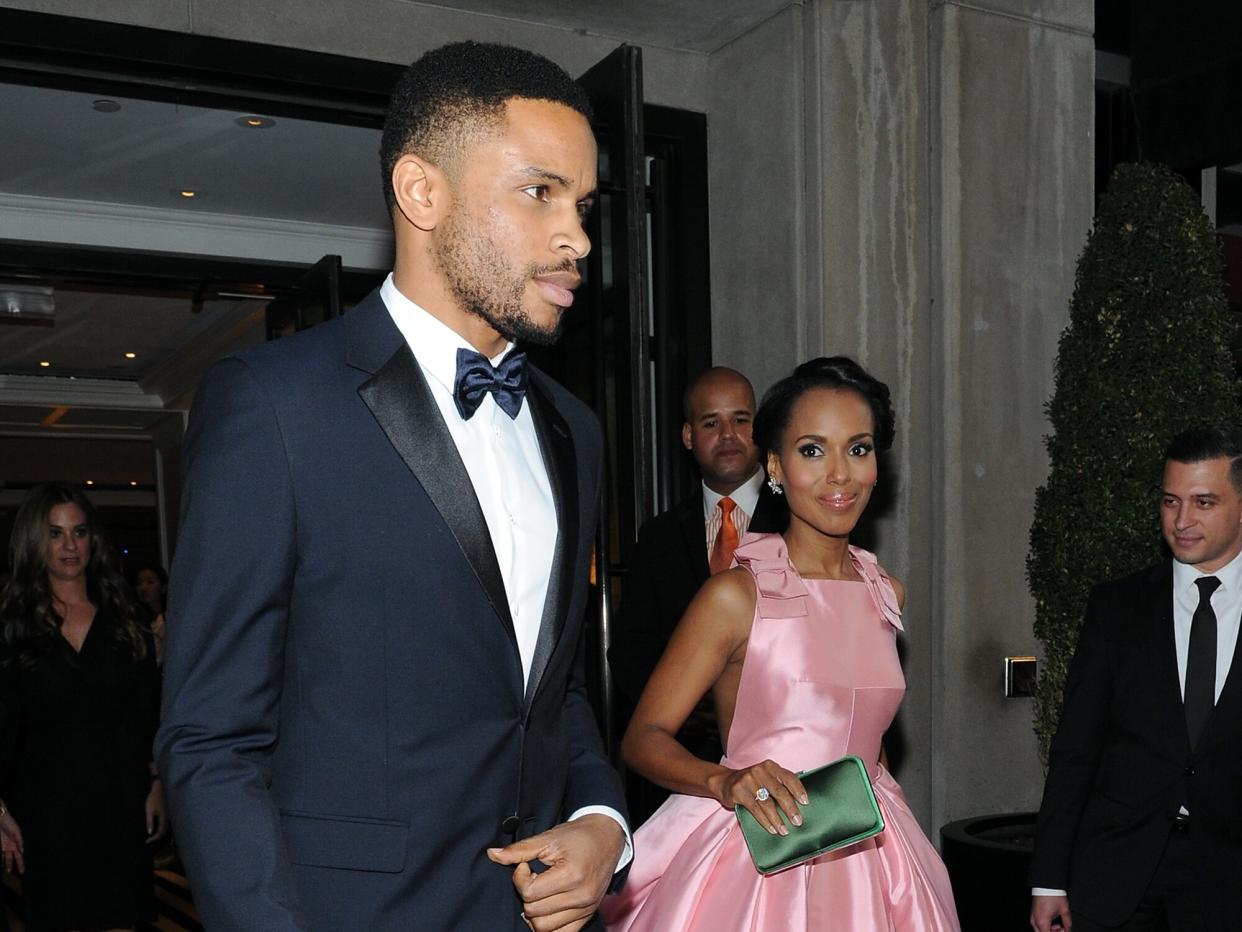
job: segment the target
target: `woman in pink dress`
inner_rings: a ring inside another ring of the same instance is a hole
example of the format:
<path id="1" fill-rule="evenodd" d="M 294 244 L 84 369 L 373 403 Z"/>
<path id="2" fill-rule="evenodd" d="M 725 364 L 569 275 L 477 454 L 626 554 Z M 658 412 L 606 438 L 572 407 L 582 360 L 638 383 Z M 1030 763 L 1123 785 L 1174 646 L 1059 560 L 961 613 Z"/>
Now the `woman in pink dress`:
<path id="1" fill-rule="evenodd" d="M 846 357 L 806 362 L 767 392 L 754 421 L 754 438 L 766 456 L 770 485 L 787 496 L 791 520 L 785 535 L 748 535 L 736 552 L 734 567 L 709 579 L 691 603 L 639 703 L 622 744 L 625 761 L 637 772 L 675 793 L 636 833 L 634 861 L 625 886 L 600 907 L 611 932 L 956 932 L 959 928 L 947 873 L 884 764 L 881 741 L 900 704 L 905 685 L 895 645 L 905 593 L 868 552 L 848 544 L 877 480 L 877 457 L 893 440 L 893 415 L 887 387 Z M 778 806 L 796 826 L 805 790 L 795 774 L 855 754 L 867 764 L 886 827 L 880 835 L 767 876 L 755 869 L 732 809 L 741 804 L 769 831 L 785 833 Z M 701 760 L 684 750 L 674 737 L 703 694 L 712 691 L 727 752 L 718 765 Z"/>

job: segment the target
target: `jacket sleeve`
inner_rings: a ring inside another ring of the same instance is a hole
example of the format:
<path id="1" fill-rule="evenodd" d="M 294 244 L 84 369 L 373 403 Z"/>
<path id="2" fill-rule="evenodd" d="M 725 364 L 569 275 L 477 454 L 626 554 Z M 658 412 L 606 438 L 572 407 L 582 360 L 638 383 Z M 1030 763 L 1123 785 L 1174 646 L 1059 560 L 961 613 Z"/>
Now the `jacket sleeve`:
<path id="1" fill-rule="evenodd" d="M 1101 587 L 1095 587 L 1089 597 L 1082 632 L 1067 676 L 1059 725 L 1050 747 L 1048 772 L 1036 827 L 1036 843 L 1029 876 L 1030 886 L 1068 890 L 1071 858 L 1080 820 L 1096 774 L 1107 729 L 1115 682 L 1109 635 L 1109 619 L 1116 608 L 1106 606 L 1107 599 Z"/>
<path id="2" fill-rule="evenodd" d="M 276 807 L 269 791 L 269 761 L 278 736 L 286 629 L 296 554 L 294 497 L 286 452 L 273 403 L 248 365 L 234 357 L 216 365 L 202 381 L 194 403 L 184 449 L 185 476 L 178 546 L 170 584 L 165 669 L 163 715 L 155 746 L 181 853 L 186 864 L 204 925 L 213 930 L 303 930 Z"/>

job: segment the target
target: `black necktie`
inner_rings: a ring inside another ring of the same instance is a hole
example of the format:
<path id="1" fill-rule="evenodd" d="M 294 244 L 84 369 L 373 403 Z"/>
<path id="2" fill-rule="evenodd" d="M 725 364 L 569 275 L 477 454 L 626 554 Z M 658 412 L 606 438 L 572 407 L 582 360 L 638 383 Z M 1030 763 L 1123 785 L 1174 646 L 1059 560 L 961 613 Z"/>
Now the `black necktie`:
<path id="1" fill-rule="evenodd" d="M 1191 747 L 1195 746 L 1215 704 L 1216 655 L 1217 647 L 1217 620 L 1210 601 L 1212 593 L 1221 585 L 1219 578 L 1209 576 L 1195 580 L 1200 594 L 1199 605 L 1193 614 L 1187 655 L 1184 692 L 1184 709 Z"/>
<path id="2" fill-rule="evenodd" d="M 480 353 L 461 347 L 457 351 L 457 360 L 454 387 L 454 401 L 463 420 L 468 420 L 474 415 L 481 403 L 485 394 L 492 393 L 497 404 L 511 419 L 516 418 L 520 410 L 527 386 L 526 353 L 515 350 L 511 352 L 495 367 Z"/>

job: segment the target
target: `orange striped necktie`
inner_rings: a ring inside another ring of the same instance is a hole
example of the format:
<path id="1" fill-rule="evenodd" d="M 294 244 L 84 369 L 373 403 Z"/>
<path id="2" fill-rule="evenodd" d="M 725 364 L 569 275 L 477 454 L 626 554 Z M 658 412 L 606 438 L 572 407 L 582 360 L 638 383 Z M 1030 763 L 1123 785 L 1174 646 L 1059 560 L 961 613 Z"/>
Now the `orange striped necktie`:
<path id="1" fill-rule="evenodd" d="M 732 519 L 732 513 L 737 504 L 728 496 L 721 498 L 717 506 L 722 515 L 720 529 L 716 537 L 709 561 L 710 572 L 713 575 L 729 568 L 739 541 L 738 531 Z"/>

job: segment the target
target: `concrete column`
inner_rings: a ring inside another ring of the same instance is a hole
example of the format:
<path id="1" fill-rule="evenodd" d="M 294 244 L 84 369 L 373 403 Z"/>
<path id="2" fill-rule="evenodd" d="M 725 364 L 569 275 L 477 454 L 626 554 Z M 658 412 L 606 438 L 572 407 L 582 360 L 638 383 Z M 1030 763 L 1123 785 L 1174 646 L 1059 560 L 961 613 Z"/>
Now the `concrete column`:
<path id="1" fill-rule="evenodd" d="M 908 588 L 903 648 L 909 693 L 893 735 L 896 769 L 913 807 L 929 830 L 962 816 L 1035 807 L 1042 787 L 1028 701 L 1001 698 L 1003 656 L 1037 651 L 1024 569 L 1034 490 L 1045 478 L 1043 405 L 1050 393 L 1057 339 L 1066 319 L 1075 261 L 1090 226 L 1093 194 L 1093 14 L 1088 4 L 987 0 L 975 4 L 920 0 L 815 0 L 795 6 L 713 55 L 709 64 L 714 345 L 716 360 L 740 367 L 763 386 L 813 354 L 851 354 L 891 386 L 898 415 L 898 434 L 864 539 Z"/>
<path id="2" fill-rule="evenodd" d="M 929 388 L 934 413 L 933 564 L 940 682 L 933 726 L 932 821 L 1037 806 L 1043 779 L 1032 733 L 1030 701 L 1002 699 L 1001 668 L 1003 655 L 1039 651 L 1031 631 L 1034 615 L 1024 571 L 1035 489 L 1046 477 L 1044 404 L 1051 394 L 1057 339 L 1068 318 L 1075 263 L 1089 230 L 1093 211 L 1094 17 L 1090 4 L 990 0 L 980 3 L 933 2 L 929 18 L 931 137 L 932 377 Z"/>

